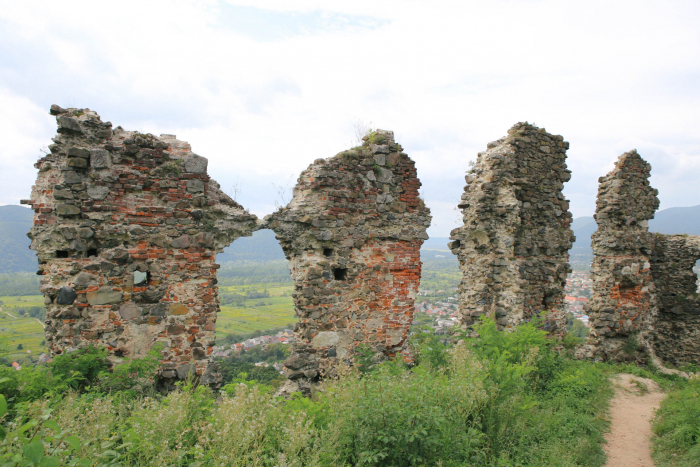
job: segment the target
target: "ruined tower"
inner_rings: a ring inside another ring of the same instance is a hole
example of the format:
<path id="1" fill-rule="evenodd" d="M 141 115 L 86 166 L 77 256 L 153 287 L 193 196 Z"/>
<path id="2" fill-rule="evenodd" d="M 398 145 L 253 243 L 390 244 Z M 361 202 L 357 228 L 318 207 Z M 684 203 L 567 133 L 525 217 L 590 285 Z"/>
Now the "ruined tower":
<path id="1" fill-rule="evenodd" d="M 591 269 L 591 276 L 593 284 L 592 297 L 584 306 L 584 313 L 589 315 L 591 327 L 587 345 L 580 352 L 606 360 L 636 354 L 638 345 L 628 337 L 647 332 L 653 320 L 654 290 L 650 263 L 653 249 L 653 234 L 648 232 L 648 220 L 652 219 L 659 205 L 658 192 L 650 186 L 648 179 L 652 167 L 633 150 L 620 156 L 613 170 L 600 180 L 595 218 L 599 228 L 592 236 L 592 248 L 594 257 Z M 633 349 L 626 348 L 633 344 Z"/>
<path id="2" fill-rule="evenodd" d="M 93 344 L 107 348 L 114 363 L 121 357 L 141 357 L 157 343 L 162 344 L 160 377 L 166 383 L 196 371 L 204 384 L 216 384 L 219 377 L 209 358 L 215 338 L 215 324 L 219 306 L 215 255 L 237 238 L 250 235 L 256 227 L 256 218 L 220 190 L 218 184 L 207 175 L 207 160 L 191 152 L 190 145 L 170 135 L 156 136 L 114 128 L 89 109 L 64 109 L 52 105 L 51 114 L 56 116 L 58 132 L 48 154 L 36 163 L 39 173 L 29 201 L 35 212 L 33 226 L 29 234 L 38 257 L 41 287 L 47 310 L 45 331 L 50 353 L 54 355 Z"/>
<path id="3" fill-rule="evenodd" d="M 395 141 L 392 132 L 378 130 L 366 137 L 363 145 L 326 159 L 318 159 L 301 174 L 288 206 L 265 218 L 266 226 L 274 231 L 290 263 L 291 274 L 295 284 L 294 301 L 299 321 L 295 329 L 296 338 L 292 355 L 286 361 L 288 384 L 287 390 L 308 392 L 313 381 L 324 375 L 333 375 L 339 361 L 349 362 L 358 346 L 366 346 L 378 360 L 398 355 L 405 349 L 421 272 L 420 249 L 432 217 L 417 193 L 420 185 L 413 162 Z"/>
<path id="4" fill-rule="evenodd" d="M 649 339 L 654 354 L 660 359 L 673 365 L 680 365 L 700 362 L 700 298 L 698 294 L 697 276 L 692 269 L 700 258 L 700 237 L 687 235 L 671 235 L 653 234 L 653 251 L 650 259 L 652 279 L 655 287 L 655 310 L 652 333 Z"/>
<path id="5" fill-rule="evenodd" d="M 569 203 L 562 194 L 563 184 L 571 178 L 566 165 L 566 151 L 569 145 L 561 136 L 554 135 L 527 123 L 517 123 L 508 132 L 508 136 L 488 144 L 486 151 L 479 153 L 476 164 L 465 177 L 467 183 L 459 205 L 463 214 L 463 225 L 451 232 L 450 251 L 458 256 L 463 277 L 458 292 L 462 324 L 469 327 L 479 316 L 485 314 L 493 318 L 501 329 L 510 328 L 544 311 L 548 312 L 546 327 L 554 330 L 563 324 L 564 288 L 569 267 L 568 252 L 574 239 L 570 226 L 572 217 L 569 211 Z"/>

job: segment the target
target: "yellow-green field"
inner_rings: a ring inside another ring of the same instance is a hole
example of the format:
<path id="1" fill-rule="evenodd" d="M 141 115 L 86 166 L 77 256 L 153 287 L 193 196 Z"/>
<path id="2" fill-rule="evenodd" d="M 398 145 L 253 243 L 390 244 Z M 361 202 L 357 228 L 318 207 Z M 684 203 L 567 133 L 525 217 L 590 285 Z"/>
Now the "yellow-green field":
<path id="1" fill-rule="evenodd" d="M 33 306 L 43 307 L 44 296 L 37 295 L 35 296 L 0 296 L 0 310 L 0 357 L 5 357 L 12 361 L 18 361 L 25 360 L 28 355 L 35 357 L 46 351 L 46 347 L 42 343 L 45 337 L 41 323 L 27 314 L 21 317 L 17 311 L 21 308 L 27 309 Z M 21 344 L 23 349 L 16 349 Z M 30 350 L 31 354 L 26 351 Z"/>
<path id="2" fill-rule="evenodd" d="M 292 299 L 293 285 L 288 283 L 283 285 L 273 284 L 260 284 L 248 286 L 236 286 L 220 287 L 220 294 L 231 293 L 244 295 L 246 289 L 259 290 L 268 289 L 270 298 L 248 299 L 243 303 L 245 307 L 225 305 L 221 305 L 221 311 L 217 319 L 217 337 L 222 337 L 227 334 L 246 334 L 254 331 L 278 328 L 294 324 L 298 320 L 295 313 Z"/>

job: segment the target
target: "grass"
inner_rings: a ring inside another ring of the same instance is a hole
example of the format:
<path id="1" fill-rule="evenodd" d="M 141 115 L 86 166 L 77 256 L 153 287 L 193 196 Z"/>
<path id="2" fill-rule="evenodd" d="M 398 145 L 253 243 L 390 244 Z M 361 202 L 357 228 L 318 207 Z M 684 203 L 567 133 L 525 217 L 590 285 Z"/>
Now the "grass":
<path id="1" fill-rule="evenodd" d="M 652 457 L 658 467 L 695 467 L 700 465 L 700 380 L 696 378 L 684 384 L 679 388 L 671 391 L 661 405 L 655 416 L 652 426 L 655 435 L 652 447 Z"/>
<path id="2" fill-rule="evenodd" d="M 45 455 L 55 457 L 53 465 L 73 465 L 80 459 L 89 459 L 88 465 L 173 466 L 362 466 L 392 467 L 437 465 L 445 467 L 600 466 L 606 461 L 601 446 L 607 425 L 606 410 L 612 392 L 606 365 L 574 361 L 552 351 L 549 339 L 531 323 L 510 334 L 497 332 L 494 322 L 485 322 L 478 330 L 482 340 L 468 340 L 450 349 L 438 343 L 436 336 L 424 336 L 411 342 L 419 365 L 409 368 L 400 360 L 375 365 L 369 357 L 364 365 L 340 366 L 338 378 L 325 380 L 311 398 L 298 397 L 284 402 L 250 384 L 236 384 L 219 394 L 187 382 L 166 396 L 146 389 L 153 384 L 156 364 L 137 373 L 141 386 L 128 386 L 130 393 L 114 387 L 114 378 L 99 364 L 105 353 L 93 350 L 91 355 L 75 354 L 48 365 L 16 371 L 1 368 L 0 390 L 8 402 L 9 416 L 2 421 L 8 435 L 0 444 L 0 462 L 15 458 Z M 73 376 L 80 385 L 66 385 L 64 374 Z M 130 368 L 120 375 L 133 374 Z"/>
<path id="3" fill-rule="evenodd" d="M 217 319 L 217 338 L 221 338 L 228 334 L 246 334 L 257 331 L 283 327 L 296 323 L 298 319 L 295 313 L 292 296 L 293 285 L 287 284 L 271 284 L 255 284 L 247 286 L 236 286 L 220 287 L 220 294 L 226 293 L 245 294 L 245 290 L 258 290 L 267 289 L 270 294 L 269 298 L 246 299 L 242 304 L 245 306 L 223 305 Z"/>
<path id="4" fill-rule="evenodd" d="M 12 361 L 17 361 L 21 364 L 29 355 L 36 357 L 47 350 L 45 345 L 43 344 L 45 337 L 43 328 L 39 321 L 26 315 L 22 316 L 16 311 L 21 308 L 29 308 L 33 306 L 43 307 L 43 296 L 0 296 L 1 305 L 0 320 L 0 337 L 4 343 L 4 348 L 0 349 L 0 356 Z M 19 351 L 17 347 L 21 344 L 23 348 Z"/>

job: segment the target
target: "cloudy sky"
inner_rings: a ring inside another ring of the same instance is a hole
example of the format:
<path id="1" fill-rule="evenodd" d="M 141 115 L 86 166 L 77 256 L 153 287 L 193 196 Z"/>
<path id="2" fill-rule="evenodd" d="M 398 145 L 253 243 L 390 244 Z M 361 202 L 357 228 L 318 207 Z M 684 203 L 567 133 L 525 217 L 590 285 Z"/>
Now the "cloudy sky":
<path id="1" fill-rule="evenodd" d="M 0 204 L 15 204 L 27 197 L 36 174 L 33 164 L 55 132 L 55 120 L 47 114 L 51 104 L 92 109 L 116 126 L 157 134 L 172 133 L 191 143 L 195 152 L 210 159 L 209 172 L 227 190 L 240 189 L 239 202 L 260 216 L 270 213 L 280 201 L 279 187 L 292 186 L 299 172 L 318 157 L 329 157 L 354 145 L 356 125 L 391 130 L 417 164 L 425 198 L 434 215 L 430 236 L 445 237 L 457 224 L 454 208 L 463 188 L 465 171 L 488 142 L 502 137 L 515 122 L 528 121 L 562 136 L 571 143 L 568 164 L 574 175 L 565 188 L 575 218 L 594 213 L 598 177 L 608 172 L 619 154 L 634 147 L 653 165 L 652 185 L 660 190 L 661 208 L 700 205 L 700 2 L 667 0 L 505 1 L 366 1 L 276 0 L 99 2 L 0 0 Z"/>

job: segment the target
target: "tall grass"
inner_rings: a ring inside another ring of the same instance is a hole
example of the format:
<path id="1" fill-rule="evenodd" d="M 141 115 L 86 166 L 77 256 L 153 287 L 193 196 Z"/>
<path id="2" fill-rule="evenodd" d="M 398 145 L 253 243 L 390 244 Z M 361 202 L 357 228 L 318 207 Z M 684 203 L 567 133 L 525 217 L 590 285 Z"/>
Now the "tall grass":
<path id="1" fill-rule="evenodd" d="M 4 421 L 7 430 L 14 433 L 30 419 L 45 416 L 59 425 L 63 434 L 59 437 L 49 426 L 38 424 L 33 436 L 45 442 L 46 454 L 60 459 L 61 465 L 76 465 L 145 466 L 475 466 L 598 466 L 603 464 L 602 433 L 608 426 L 604 416 L 611 390 L 602 365 L 572 361 L 552 351 L 545 334 L 529 324 L 510 334 L 499 333 L 492 322 L 483 322 L 478 328 L 481 340 L 468 339 L 449 349 L 432 336 L 422 336 L 413 343 L 419 364 L 410 369 L 398 360 L 359 370 L 358 365 L 341 368 L 339 378 L 321 383 L 311 400 L 299 397 L 286 401 L 242 384 L 232 393 L 216 393 L 190 383 L 163 397 L 155 394 L 99 390 L 86 386 L 68 388 L 68 392 L 48 392 L 12 405 L 13 417 Z M 21 451 L 28 434 L 6 438 L 0 446 L 0 463 Z M 66 447 L 68 434 L 81 441 Z M 21 393 L 23 384 L 11 386 Z"/>
<path id="2" fill-rule="evenodd" d="M 700 380 L 696 378 L 674 391 L 670 392 L 657 412 L 652 427 L 656 436 L 653 442 L 652 456 L 659 467 L 696 467 L 700 465 Z"/>

